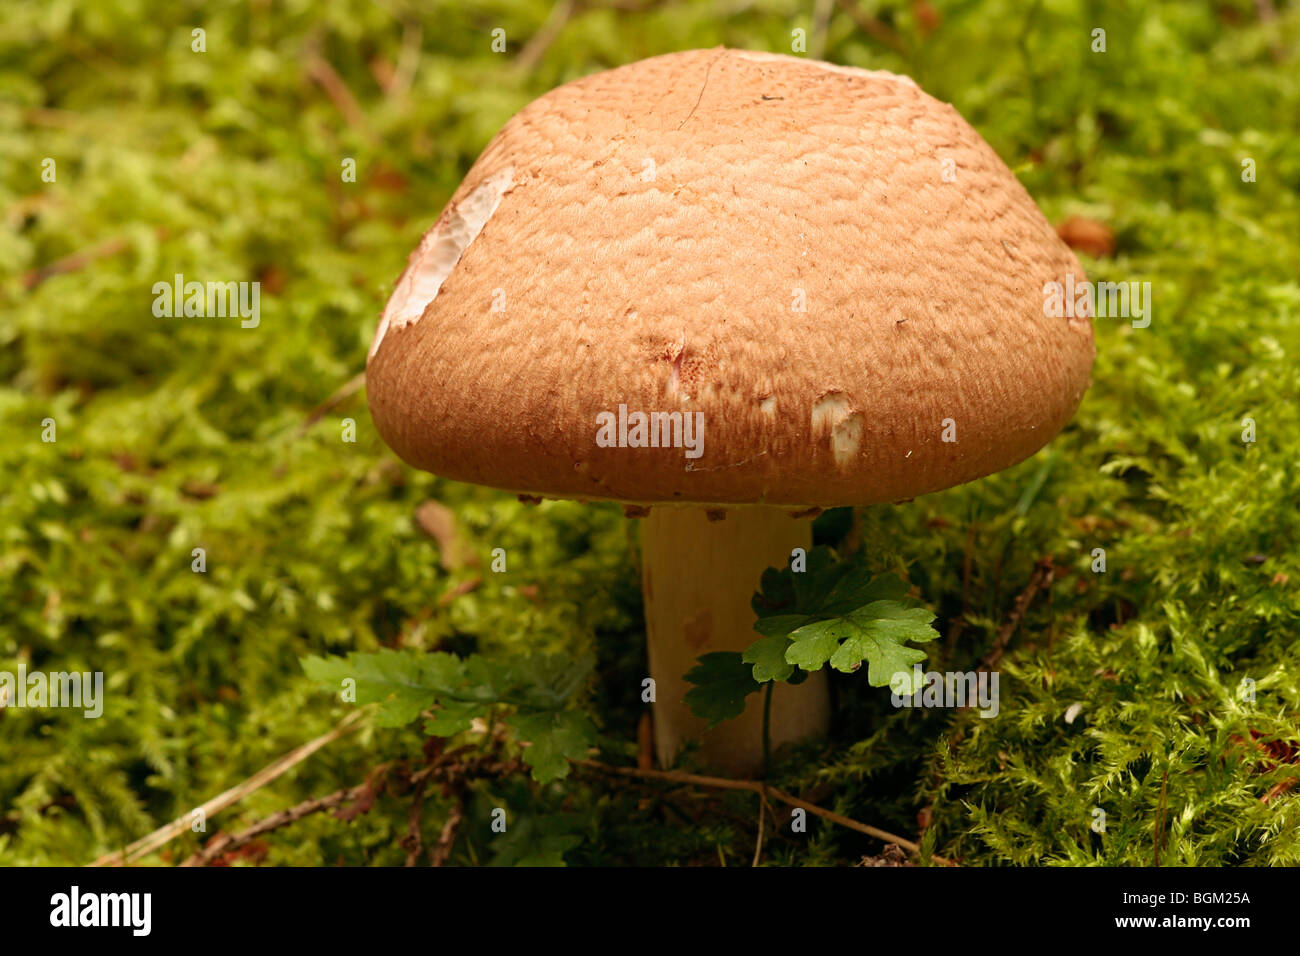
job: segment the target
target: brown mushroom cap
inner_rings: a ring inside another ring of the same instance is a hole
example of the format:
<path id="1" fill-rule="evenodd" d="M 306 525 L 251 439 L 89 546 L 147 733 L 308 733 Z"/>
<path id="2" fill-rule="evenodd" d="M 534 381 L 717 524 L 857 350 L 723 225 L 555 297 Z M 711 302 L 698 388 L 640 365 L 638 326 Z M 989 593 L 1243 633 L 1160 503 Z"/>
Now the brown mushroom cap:
<path id="1" fill-rule="evenodd" d="M 826 506 L 893 501 L 949 487 L 1008 467 L 1038 450 L 1069 421 L 1088 384 L 1094 351 L 1090 318 L 1045 315 L 1044 284 L 1086 280 L 1082 268 L 1005 164 L 957 112 L 902 77 L 770 54 L 718 48 L 656 57 L 571 82 L 539 98 L 510 120 L 483 153 L 415 253 L 384 313 L 367 368 L 369 403 L 380 434 L 408 463 L 446 477 L 530 494 L 621 501 Z M 679 448 L 598 446 L 598 414 L 631 411 L 703 413 L 702 454 L 692 460 Z"/>

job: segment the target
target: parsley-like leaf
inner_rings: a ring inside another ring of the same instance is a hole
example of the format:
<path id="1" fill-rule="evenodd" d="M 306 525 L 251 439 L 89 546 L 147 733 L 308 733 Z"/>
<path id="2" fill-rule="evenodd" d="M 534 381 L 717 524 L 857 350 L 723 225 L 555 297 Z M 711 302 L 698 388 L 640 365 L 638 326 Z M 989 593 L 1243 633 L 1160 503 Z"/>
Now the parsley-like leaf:
<path id="1" fill-rule="evenodd" d="M 596 731 L 586 714 L 576 710 L 519 713 L 507 718 L 507 723 L 515 732 L 519 739 L 531 743 L 523 752 L 523 761 L 531 767 L 533 779 L 543 783 L 567 776 L 570 768 L 569 761 L 583 758 L 596 742 Z"/>
<path id="2" fill-rule="evenodd" d="M 795 667 L 811 672 L 828 664 L 843 672 L 855 671 L 866 661 L 870 686 L 892 686 L 901 694 L 915 692 L 912 666 L 924 660 L 927 654 L 908 643 L 926 643 L 938 635 L 930 625 L 935 616 L 906 597 L 908 585 L 894 574 L 868 576 L 855 564 L 836 561 L 830 549 L 816 547 L 808 554 L 806 570 L 768 569 L 751 604 L 757 616 L 755 630 L 764 636 L 745 651 L 742 660 L 751 666 L 751 677 L 758 682 L 791 679 Z"/>
<path id="3" fill-rule="evenodd" d="M 339 691 L 349 679 L 358 704 L 377 704 L 376 723 L 382 727 L 402 727 L 429 712 L 423 730 L 434 736 L 450 736 L 468 729 L 474 718 L 488 715 L 499 704 L 513 705 L 520 710 L 506 720 L 520 739 L 530 743 L 522 758 L 532 769 L 534 778 L 543 782 L 563 777 L 568 771 L 568 760 L 582 756 L 595 742 L 595 730 L 585 713 L 563 708 L 595 664 L 590 653 L 575 661 L 568 658 L 526 657 L 492 660 L 477 655 L 464 659 L 445 653 L 404 652 L 387 649 L 374 653 L 354 653 L 344 657 L 307 657 L 302 664 L 309 677 Z"/>
<path id="4" fill-rule="evenodd" d="M 753 665 L 752 678 L 760 683 L 772 680 L 787 681 L 794 673 L 794 664 L 787 661 L 786 652 L 791 643 L 789 638 L 783 633 L 776 633 L 771 636 L 763 638 L 750 645 L 741 657 L 744 663 Z"/>
<path id="5" fill-rule="evenodd" d="M 439 691 L 449 691 L 463 680 L 463 662 L 453 655 L 444 653 L 416 654 L 386 650 L 372 654 L 352 653 L 345 658 L 308 656 L 301 662 L 307 677 L 341 691 L 345 680 L 355 681 L 356 704 L 378 703 L 376 722 L 381 727 L 401 727 L 417 719 L 422 712 L 437 703 Z"/>
<path id="6" fill-rule="evenodd" d="M 505 833 L 494 837 L 492 841 L 493 856 L 489 866 L 538 867 L 565 867 L 564 854 L 582 843 L 580 823 L 568 815 L 550 814 L 546 815 L 528 815 L 512 822 Z"/>

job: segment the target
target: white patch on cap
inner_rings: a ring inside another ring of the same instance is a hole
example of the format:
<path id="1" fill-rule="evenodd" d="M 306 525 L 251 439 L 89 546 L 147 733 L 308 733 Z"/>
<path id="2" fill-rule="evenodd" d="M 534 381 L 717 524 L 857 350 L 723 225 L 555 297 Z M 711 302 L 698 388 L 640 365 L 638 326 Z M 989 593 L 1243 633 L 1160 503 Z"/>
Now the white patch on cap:
<path id="1" fill-rule="evenodd" d="M 735 52 L 740 58 L 756 61 L 771 61 L 784 62 L 792 60 L 799 60 L 807 65 L 850 76 L 880 80 L 892 80 L 914 87 L 918 86 L 910 77 L 882 70 L 868 70 L 857 67 L 839 65 L 817 60 L 810 60 L 785 54 L 778 54 L 759 51 L 745 50 Z"/>
<path id="2" fill-rule="evenodd" d="M 386 305 L 370 349 L 367 361 L 375 356 L 387 331 L 393 327 L 401 328 L 416 323 L 429 305 L 437 296 L 443 283 L 463 254 L 495 212 L 504 196 L 514 185 L 514 168 L 509 166 L 481 184 L 462 200 L 444 211 L 437 222 L 422 238 Z"/>
<path id="3" fill-rule="evenodd" d="M 842 466 L 855 460 L 861 443 L 864 427 L 862 415 L 852 411 L 847 396 L 840 392 L 832 392 L 819 399 L 812 409 L 811 426 L 815 435 L 829 432 L 831 450 L 836 464 Z"/>

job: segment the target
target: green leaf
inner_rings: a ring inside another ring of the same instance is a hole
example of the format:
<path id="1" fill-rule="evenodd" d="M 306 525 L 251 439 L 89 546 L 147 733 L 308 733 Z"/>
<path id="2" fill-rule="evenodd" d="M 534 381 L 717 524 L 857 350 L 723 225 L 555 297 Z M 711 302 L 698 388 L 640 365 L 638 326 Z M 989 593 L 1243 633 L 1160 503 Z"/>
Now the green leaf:
<path id="1" fill-rule="evenodd" d="M 597 739 L 595 728 L 585 713 L 575 710 L 517 713 L 506 720 L 507 724 L 512 727 L 519 739 L 531 743 L 523 752 L 523 761 L 531 767 L 533 779 L 543 783 L 562 778 L 568 774 L 570 769 L 569 761 L 584 758 Z"/>
<path id="2" fill-rule="evenodd" d="M 786 652 L 786 659 L 790 664 L 795 665 L 807 671 L 815 671 L 825 665 L 839 648 L 841 641 L 851 636 L 853 632 L 846 621 L 842 619 L 832 619 L 809 624 L 791 632 L 792 640 Z"/>
<path id="3" fill-rule="evenodd" d="M 827 597 L 851 567 L 836 560 L 832 551 L 827 548 L 814 548 L 808 553 L 806 570 L 794 573 L 789 567 L 780 569 L 770 568 L 762 574 L 759 592 L 754 595 L 751 605 L 760 619 L 785 615 L 808 615 L 820 610 Z"/>
<path id="4" fill-rule="evenodd" d="M 353 653 L 345 657 L 307 657 L 301 663 L 308 677 L 342 693 L 346 679 L 355 682 L 356 704 L 379 704 L 376 721 L 380 727 L 401 727 L 415 720 L 438 700 L 438 694 L 449 690 L 462 680 L 463 666 L 459 658 L 447 653 L 412 653 L 385 650 L 372 654 Z"/>
<path id="5" fill-rule="evenodd" d="M 494 853 L 489 865 L 496 867 L 565 867 L 564 853 L 582 843 L 577 821 L 564 814 L 527 815 L 509 825 L 505 833 L 494 837 L 492 843 Z"/>
<path id="6" fill-rule="evenodd" d="M 823 613 L 843 613 L 879 601 L 889 601 L 902 602 L 906 600 L 908 584 L 896 575 L 885 573 L 872 577 L 852 572 L 841 579 L 828 597 L 822 609 Z"/>
<path id="7" fill-rule="evenodd" d="M 697 685 L 685 694 L 685 701 L 696 716 L 706 720 L 710 728 L 725 720 L 737 718 L 744 710 L 746 696 L 759 690 L 761 685 L 754 679 L 750 667 L 738 652 L 714 652 L 700 656 L 696 666 L 684 676 L 687 681 Z"/>
<path id="8" fill-rule="evenodd" d="M 447 653 L 404 652 L 387 649 L 371 654 L 353 653 L 344 658 L 308 657 L 302 663 L 309 677 L 341 692 L 344 680 L 354 681 L 357 704 L 378 704 L 377 722 L 380 727 L 401 727 L 414 721 L 427 711 L 433 712 L 423 725 L 428 734 L 450 736 L 468 729 L 475 717 L 485 716 L 498 704 L 514 704 L 533 719 L 548 715 L 559 717 L 568 699 L 584 681 L 594 665 L 594 658 L 589 652 L 576 660 L 561 656 L 519 656 L 494 661 L 478 655 L 462 659 Z M 548 773 L 556 766 L 546 743 L 536 750 Z M 565 733 L 574 729 L 569 717 L 559 722 L 561 747 L 569 745 Z"/>
<path id="9" fill-rule="evenodd" d="M 830 650 L 826 658 L 837 671 L 855 672 L 865 659 L 868 663 L 868 682 L 870 686 L 893 686 L 901 693 L 913 693 L 912 665 L 925 660 L 926 654 L 921 650 L 907 646 L 908 641 L 925 643 L 938 635 L 930 625 L 935 616 L 925 609 L 908 607 L 896 601 L 877 601 L 846 616 L 801 629 L 794 634 L 795 642 L 787 656 L 795 656 L 804 643 L 811 649 L 801 653 L 810 658 Z M 896 685 L 892 683 L 896 674 L 904 674 Z M 829 646 L 832 639 L 838 646 Z"/>
<path id="10" fill-rule="evenodd" d="M 474 717 L 479 716 L 484 712 L 484 705 L 474 702 L 466 702 L 439 698 L 434 715 L 425 721 L 424 730 L 427 735 L 449 737 L 467 730 L 471 727 Z"/>
<path id="11" fill-rule="evenodd" d="M 576 658 L 563 655 L 533 655 L 515 659 L 521 678 L 518 682 L 519 693 L 526 704 L 543 709 L 562 709 L 565 704 L 582 685 L 595 667 L 596 662 L 594 652 L 586 651 Z"/>
<path id="12" fill-rule="evenodd" d="M 870 686 L 885 686 L 899 673 L 904 692 L 913 685 L 911 666 L 924 660 L 926 653 L 908 644 L 930 642 L 937 634 L 930 625 L 935 616 L 907 598 L 908 584 L 894 574 L 867 575 L 860 566 L 836 560 L 828 548 L 814 548 L 808 555 L 806 570 L 770 569 L 762 576 L 761 589 L 751 602 L 756 614 L 755 630 L 764 636 L 744 651 L 743 661 L 752 665 L 751 676 L 755 681 L 790 680 L 796 667 L 805 672 L 817 671 L 828 663 L 839 671 L 853 672 L 867 660 Z"/>
<path id="13" fill-rule="evenodd" d="M 761 634 L 771 637 L 776 636 L 784 637 L 796 628 L 807 622 L 809 615 L 803 614 L 795 615 L 782 615 L 767 617 L 761 617 L 755 622 L 754 629 Z"/>
<path id="14" fill-rule="evenodd" d="M 863 660 L 868 661 L 868 685 L 873 686 L 890 686 L 899 694 L 911 694 L 917 689 L 912 671 L 913 665 L 925 661 L 926 653 L 920 649 L 907 646 L 908 641 L 924 644 L 938 635 L 930 625 L 935 616 L 923 608 L 906 608 L 894 602 L 877 602 L 843 619 L 848 633 L 844 641 L 829 659 L 832 667 L 845 673 L 859 669 Z"/>
<path id="15" fill-rule="evenodd" d="M 791 677 L 794 671 L 794 666 L 786 660 L 786 651 L 792 641 L 783 633 L 778 633 L 770 637 L 766 637 L 750 645 L 742 655 L 742 659 L 745 663 L 753 665 L 752 676 L 755 681 L 762 682 L 773 680 L 785 681 Z"/>

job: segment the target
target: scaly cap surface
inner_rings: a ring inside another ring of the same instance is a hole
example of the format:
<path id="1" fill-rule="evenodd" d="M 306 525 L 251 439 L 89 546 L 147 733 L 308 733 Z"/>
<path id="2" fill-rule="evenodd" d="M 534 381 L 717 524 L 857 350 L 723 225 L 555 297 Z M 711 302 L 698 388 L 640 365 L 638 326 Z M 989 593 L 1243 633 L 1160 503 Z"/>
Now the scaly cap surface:
<path id="1" fill-rule="evenodd" d="M 492 140 L 414 255 L 383 315 L 368 362 L 368 401 L 381 436 L 410 464 L 450 478 L 538 495 L 630 501 L 834 506 L 899 500 L 956 485 L 1010 466 L 1035 452 L 1068 422 L 1088 385 L 1094 350 L 1090 319 L 1045 316 L 1044 283 L 1085 280 L 1083 270 L 1009 169 L 952 107 L 928 96 L 907 78 L 784 56 L 719 48 L 659 56 L 565 84 L 522 109 Z M 620 404 L 634 411 L 703 413 L 702 454 L 690 459 L 682 448 L 600 447 L 598 414 L 617 415 Z"/>

